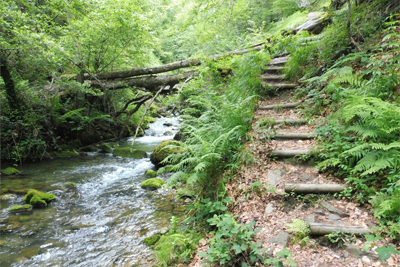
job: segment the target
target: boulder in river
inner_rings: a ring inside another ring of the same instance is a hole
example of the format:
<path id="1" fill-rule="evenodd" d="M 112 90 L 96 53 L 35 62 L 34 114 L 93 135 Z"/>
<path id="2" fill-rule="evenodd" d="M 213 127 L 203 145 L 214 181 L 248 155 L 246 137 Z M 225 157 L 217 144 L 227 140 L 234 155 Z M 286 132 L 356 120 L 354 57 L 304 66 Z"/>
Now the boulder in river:
<path id="1" fill-rule="evenodd" d="M 145 189 L 149 189 L 154 190 L 162 187 L 166 182 L 164 180 L 157 178 L 151 178 L 147 180 L 146 179 L 143 183 L 142 181 L 141 187 Z"/>
<path id="2" fill-rule="evenodd" d="M 176 153 L 181 153 L 184 151 L 178 147 L 182 145 L 182 143 L 180 142 L 171 140 L 167 140 L 160 143 L 154 150 L 150 157 L 151 162 L 158 167 L 162 167 L 166 165 L 165 163 L 161 163 L 162 161 L 170 155 Z M 177 147 L 174 148 L 166 148 L 166 147 L 172 145 Z"/>
<path id="3" fill-rule="evenodd" d="M 10 167 L 9 167 L 5 169 L 0 172 L 3 173 L 5 175 L 17 175 L 21 172 L 20 171 L 14 168 Z"/>
<path id="4" fill-rule="evenodd" d="M 42 192 L 39 191 L 34 189 L 30 189 L 26 195 L 25 194 L 24 200 L 26 203 L 30 203 L 33 207 L 44 207 L 52 201 L 56 199 L 56 196 L 53 194 Z"/>
<path id="5" fill-rule="evenodd" d="M 112 151 L 112 147 L 106 143 L 103 143 L 99 145 L 99 147 L 101 150 L 101 152 L 106 153 L 111 153 Z"/>
<path id="6" fill-rule="evenodd" d="M 28 204 L 23 204 L 25 205 L 20 205 L 14 206 L 8 209 L 9 212 L 15 213 L 31 211 L 32 209 L 32 205 Z"/>
<path id="7" fill-rule="evenodd" d="M 153 170 L 148 170 L 145 172 L 145 176 L 148 177 L 153 177 L 153 178 L 157 176 L 157 172 Z"/>
<path id="8" fill-rule="evenodd" d="M 147 153 L 145 151 L 136 149 L 129 147 L 115 147 L 113 153 L 114 156 L 127 157 L 138 159 L 146 158 L 147 157 Z"/>

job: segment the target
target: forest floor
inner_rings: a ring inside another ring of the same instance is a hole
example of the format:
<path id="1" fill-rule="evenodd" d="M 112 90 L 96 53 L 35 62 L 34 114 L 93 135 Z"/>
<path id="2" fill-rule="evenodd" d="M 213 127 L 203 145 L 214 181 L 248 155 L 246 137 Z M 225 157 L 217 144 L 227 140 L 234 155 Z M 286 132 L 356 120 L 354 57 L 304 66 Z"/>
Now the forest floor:
<path id="1" fill-rule="evenodd" d="M 272 150 L 311 150 L 316 148 L 316 139 L 273 139 L 275 133 L 311 133 L 316 129 L 317 119 L 304 125 L 296 125 L 265 123 L 282 119 L 301 119 L 301 107 L 285 109 L 281 108 L 282 104 L 294 102 L 293 90 L 279 91 L 277 95 L 260 101 L 259 107 L 270 105 L 280 105 L 273 109 L 268 110 L 256 109 L 250 134 L 251 140 L 245 145 L 247 152 L 253 156 L 252 164 L 244 164 L 231 181 L 226 185 L 226 189 L 233 202 L 229 210 L 239 223 L 249 223 L 255 219 L 257 228 L 262 228 L 255 237 L 255 242 L 262 242 L 262 247 L 267 249 L 264 253 L 271 257 L 276 257 L 278 252 L 285 247 L 292 253 L 291 259 L 295 261 L 298 267 L 325 266 L 400 266 L 400 255 L 393 255 L 386 261 L 380 261 L 376 248 L 391 245 L 393 240 L 386 238 L 373 242 L 374 246 L 366 251 L 362 248 L 366 240 L 361 236 L 352 236 L 348 235 L 344 242 L 333 244 L 324 236 L 305 235 L 306 239 L 296 242 L 296 235 L 287 224 L 293 223 L 292 219 L 299 219 L 309 224 L 320 223 L 341 227 L 352 226 L 370 229 L 379 224 L 371 212 L 371 205 L 353 202 L 346 198 L 338 198 L 331 194 L 303 194 L 285 193 L 285 184 L 344 184 L 344 181 L 327 173 L 320 173 L 309 161 L 302 161 L 299 157 L 291 158 L 279 158 L 270 156 Z M 208 250 L 207 240 L 202 238 L 197 252 Z M 203 266 L 201 257 L 197 255 L 189 266 Z M 326 203 L 331 204 L 336 210 L 326 208 Z M 255 187 L 254 182 L 260 182 L 262 186 Z M 254 266 L 263 266 L 260 262 Z"/>

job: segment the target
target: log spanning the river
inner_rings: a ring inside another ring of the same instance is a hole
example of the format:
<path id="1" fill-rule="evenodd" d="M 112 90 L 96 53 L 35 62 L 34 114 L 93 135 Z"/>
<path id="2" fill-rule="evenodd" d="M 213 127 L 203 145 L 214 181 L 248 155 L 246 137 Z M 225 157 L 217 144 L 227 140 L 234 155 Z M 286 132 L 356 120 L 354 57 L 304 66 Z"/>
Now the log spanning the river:
<path id="1" fill-rule="evenodd" d="M 90 82 L 91 87 L 100 88 L 104 88 L 110 90 L 117 89 L 121 89 L 133 87 L 145 88 L 147 92 L 148 91 L 154 92 L 158 90 L 159 86 L 168 86 L 172 87 L 182 81 L 196 76 L 200 73 L 196 70 L 191 71 L 179 74 L 173 75 L 146 76 L 120 80 L 103 82 L 95 81 Z"/>
<path id="2" fill-rule="evenodd" d="M 96 79 L 101 80 L 120 79 L 125 78 L 144 75 L 150 75 L 168 72 L 174 70 L 196 66 L 201 65 L 201 60 L 197 58 L 198 59 L 191 59 L 183 60 L 171 63 L 165 65 L 147 68 L 133 69 L 125 71 L 112 72 L 106 73 L 99 73 L 91 75 L 85 75 L 85 80 L 92 80 Z M 221 58 L 228 56 L 239 55 L 244 54 L 249 52 L 261 50 L 263 42 L 254 47 L 247 49 L 242 49 L 220 54 L 214 55 L 209 57 L 209 59 L 213 60 Z"/>

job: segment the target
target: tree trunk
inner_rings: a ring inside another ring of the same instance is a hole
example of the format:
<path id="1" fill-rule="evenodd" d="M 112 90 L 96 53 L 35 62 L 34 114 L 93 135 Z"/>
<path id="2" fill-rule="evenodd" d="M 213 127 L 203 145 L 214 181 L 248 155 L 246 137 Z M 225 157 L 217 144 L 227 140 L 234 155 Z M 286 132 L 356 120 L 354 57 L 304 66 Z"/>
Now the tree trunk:
<path id="1" fill-rule="evenodd" d="M 85 79 L 95 79 L 94 78 L 101 80 L 113 79 L 135 77 L 133 76 L 149 75 L 167 72 L 174 70 L 196 66 L 201 64 L 201 59 L 189 59 L 175 62 L 160 66 L 148 68 L 135 69 L 124 71 L 104 73 L 100 73 L 93 75 L 94 77 L 89 76 L 85 74 Z M 243 49 L 215 55 L 209 57 L 209 59 L 215 60 L 216 59 L 222 58 L 226 56 L 239 55 L 253 51 L 257 51 L 261 49 L 262 44 L 255 47 L 248 49 Z M 75 80 L 77 77 L 75 75 Z"/>
<path id="2" fill-rule="evenodd" d="M 7 99 L 9 106 L 12 110 L 17 110 L 21 107 L 21 103 L 17 95 L 14 82 L 8 67 L 6 59 L 2 57 L 0 57 L 0 74 L 4 81 L 6 91 Z"/>

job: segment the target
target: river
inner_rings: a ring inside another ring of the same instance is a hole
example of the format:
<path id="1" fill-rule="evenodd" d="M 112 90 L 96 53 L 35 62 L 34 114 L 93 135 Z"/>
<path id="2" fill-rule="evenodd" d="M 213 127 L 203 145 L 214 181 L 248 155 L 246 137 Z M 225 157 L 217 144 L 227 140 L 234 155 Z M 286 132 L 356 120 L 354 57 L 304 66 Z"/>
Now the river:
<path id="1" fill-rule="evenodd" d="M 2 177 L 0 185 L 3 189 L 19 190 L 32 188 L 47 192 L 51 191 L 57 196 L 57 200 L 44 209 L 36 209 L 28 213 L 13 215 L 8 212 L 9 207 L 22 204 L 23 195 L 9 195 L 9 200 L 0 202 L 0 267 L 17 266 L 136 266 L 151 265 L 153 258 L 148 247 L 142 243 L 144 238 L 153 234 L 168 226 L 171 216 L 181 216 L 185 208 L 183 201 L 179 201 L 174 198 L 171 191 L 160 190 L 154 191 L 146 191 L 139 186 L 145 180 L 144 171 L 155 168 L 148 158 L 138 160 L 136 159 L 115 157 L 111 154 L 93 152 L 70 158 L 58 159 L 22 165 L 19 169 L 25 175 L 14 178 Z M 172 139 L 180 124 L 177 118 L 160 118 L 146 130 L 146 135 L 136 139 L 134 147 L 150 153 L 161 141 Z M 119 143 L 120 146 L 130 146 L 132 137 Z M 69 183 L 77 183 L 75 188 L 65 187 Z M 167 179 L 167 175 L 157 178 Z M 165 122 L 173 126 L 164 126 Z"/>

